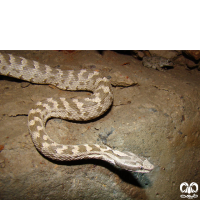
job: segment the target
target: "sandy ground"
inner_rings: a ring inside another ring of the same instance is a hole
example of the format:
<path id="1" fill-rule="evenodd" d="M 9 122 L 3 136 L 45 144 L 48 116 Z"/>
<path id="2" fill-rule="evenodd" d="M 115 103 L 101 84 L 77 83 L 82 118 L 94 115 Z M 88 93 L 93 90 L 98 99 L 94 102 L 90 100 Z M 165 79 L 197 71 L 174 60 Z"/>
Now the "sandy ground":
<path id="1" fill-rule="evenodd" d="M 27 115 L 29 111 L 37 101 L 50 97 L 57 96 L 73 97 L 79 95 L 87 95 L 86 93 L 63 91 L 51 86 L 32 84 L 12 78 L 0 76 L 0 177 L 0 199 L 101 199 L 179 199 L 181 194 L 179 185 L 183 182 L 195 182 L 200 184 L 200 125 L 199 121 L 200 117 L 200 72 L 196 70 L 188 70 L 178 65 L 171 69 L 163 72 L 152 69 L 145 68 L 140 61 L 130 56 L 121 54 L 111 51 L 106 51 L 101 54 L 96 51 L 76 51 L 72 52 L 54 51 L 12 51 L 13 54 L 38 61 L 42 63 L 63 69 L 78 69 L 88 67 L 100 70 L 105 76 L 113 78 L 117 74 L 133 81 L 134 85 L 127 87 L 113 87 L 114 95 L 114 102 L 110 110 L 102 117 L 89 123 L 74 123 L 59 119 L 50 119 L 47 124 L 47 130 L 50 136 L 57 142 L 65 144 L 74 144 L 89 143 L 106 144 L 115 149 L 122 151 L 129 151 L 147 158 L 156 167 L 153 171 L 147 174 L 132 173 L 120 170 L 102 161 L 55 162 L 44 157 L 37 151 L 33 144 L 27 128 Z"/>

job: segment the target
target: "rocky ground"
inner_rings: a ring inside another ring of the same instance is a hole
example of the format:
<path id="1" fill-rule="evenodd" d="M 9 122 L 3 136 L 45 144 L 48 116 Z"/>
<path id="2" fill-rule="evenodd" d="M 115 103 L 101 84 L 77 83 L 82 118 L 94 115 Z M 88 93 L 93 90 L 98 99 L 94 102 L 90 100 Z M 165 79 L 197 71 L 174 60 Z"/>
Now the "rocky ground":
<path id="1" fill-rule="evenodd" d="M 59 119 L 50 119 L 47 124 L 47 130 L 50 136 L 57 142 L 67 144 L 74 144 L 89 143 L 106 144 L 115 149 L 122 151 L 130 151 L 138 155 L 146 157 L 155 167 L 153 171 L 147 174 L 132 173 L 120 170 L 106 163 L 99 161 L 56 162 L 43 157 L 36 149 L 33 144 L 27 128 L 27 115 L 29 111 L 37 101 L 54 96 L 64 96 L 73 97 L 79 95 L 87 95 L 83 92 L 75 92 L 61 91 L 53 86 L 32 84 L 12 78 L 0 76 L 0 182 L 0 199 L 43 199 L 108 199 L 153 199 L 179 199 L 181 194 L 179 185 L 183 182 L 195 182 L 200 185 L 200 104 L 200 76 L 198 51 L 133 51 L 129 52 L 101 51 L 9 51 L 16 55 L 31 59 L 63 69 L 70 69 L 91 68 L 99 70 L 113 81 L 113 85 L 117 80 L 122 82 L 120 87 L 113 86 L 114 95 L 114 102 L 110 110 L 102 117 L 89 123 L 74 123 Z M 172 60 L 174 64 L 172 68 L 161 71 L 143 66 L 142 61 L 143 56 L 161 56 Z M 129 85 L 126 83 L 134 83 Z"/>

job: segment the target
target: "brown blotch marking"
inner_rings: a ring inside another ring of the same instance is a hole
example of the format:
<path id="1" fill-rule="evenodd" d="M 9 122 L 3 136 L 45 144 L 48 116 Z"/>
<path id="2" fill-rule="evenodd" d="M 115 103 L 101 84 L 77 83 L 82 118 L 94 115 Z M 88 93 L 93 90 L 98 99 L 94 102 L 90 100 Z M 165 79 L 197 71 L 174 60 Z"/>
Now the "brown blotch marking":
<path id="1" fill-rule="evenodd" d="M 42 104 L 40 105 L 36 105 L 34 109 L 40 109 L 41 111 L 41 112 L 46 109 L 43 105 L 45 102 L 46 104 L 46 101 L 42 101 Z M 48 102 L 47 103 L 48 105 Z"/>
<path id="2" fill-rule="evenodd" d="M 58 144 L 54 147 L 57 148 L 63 148 L 63 145 L 61 144 L 56 143 Z M 67 147 L 66 151 L 68 149 Z M 63 151 L 64 151 L 64 150 L 63 149 Z"/>
<path id="3" fill-rule="evenodd" d="M 97 112 L 100 113 L 101 113 L 102 109 L 102 107 L 98 107 Z"/>
<path id="4" fill-rule="evenodd" d="M 106 92 L 102 89 L 104 88 L 98 88 L 94 91 L 101 94 L 100 95 L 100 96 L 103 95 L 107 94 L 108 93 L 110 92 L 108 91 Z M 107 86 L 106 85 L 106 87 L 107 87 Z"/>
<path id="5" fill-rule="evenodd" d="M 110 93 L 112 97 L 112 91 L 111 90 L 107 92 L 104 92 L 103 88 L 100 92 L 100 95 L 102 99 L 105 98 L 106 98 Z"/>
<path id="6" fill-rule="evenodd" d="M 36 127 L 39 126 L 43 126 L 43 124 L 39 123 L 41 122 L 36 120 L 34 125 L 30 125 L 31 132 L 32 131 L 34 130 L 37 131 Z"/>
<path id="7" fill-rule="evenodd" d="M 82 76 L 84 79 L 88 79 L 88 74 L 89 76 L 90 71 L 86 70 L 88 71 L 84 71 L 86 72 L 82 73 Z"/>
<path id="8" fill-rule="evenodd" d="M 71 108 L 75 110 L 78 114 L 82 114 L 81 113 L 79 109 L 76 104 L 77 103 L 75 103 L 70 99 L 68 99 L 68 102 Z"/>
<path id="9" fill-rule="evenodd" d="M 41 135 L 38 136 L 41 137 L 42 130 L 41 132 L 39 131 L 38 130 L 36 125 L 32 125 L 34 126 L 30 126 L 30 130 L 33 134 L 33 132 L 37 132 Z M 32 135 L 32 134 L 31 133 L 31 135 Z"/>
<path id="10" fill-rule="evenodd" d="M 71 74 L 73 74 L 73 76 L 71 80 L 72 80 L 73 83 L 75 80 L 75 82 L 79 81 L 78 74 L 80 73 L 77 71 L 75 71 Z"/>
<path id="11" fill-rule="evenodd" d="M 99 147 L 94 146 L 96 145 L 88 145 L 92 148 L 91 151 L 100 151 L 101 146 Z"/>
<path id="12" fill-rule="evenodd" d="M 74 154 L 72 150 L 74 150 L 74 146 L 73 145 L 69 145 L 67 151 L 69 154 Z"/>
<path id="13" fill-rule="evenodd" d="M 63 103 L 60 99 L 59 97 L 56 101 L 58 102 L 58 109 L 66 110 L 66 109 Z"/>
<path id="14" fill-rule="evenodd" d="M 80 153 L 85 152 L 86 152 L 86 147 L 83 145 L 79 145 L 79 151 Z"/>
<path id="15" fill-rule="evenodd" d="M 34 67 L 33 63 L 30 65 L 25 66 L 24 65 L 23 70 L 28 71 L 31 69 L 35 69 L 35 65 Z"/>
<path id="16" fill-rule="evenodd" d="M 66 154 L 70 153 L 68 151 L 68 147 L 67 149 L 63 149 L 62 152 L 63 155 Z"/>
<path id="17" fill-rule="evenodd" d="M 102 88 L 99 92 L 100 93 L 100 97 L 102 97 L 102 98 L 108 95 L 108 91 L 106 94 L 103 90 Z"/>
<path id="18" fill-rule="evenodd" d="M 41 74 L 42 72 L 42 75 L 46 75 L 46 69 L 45 65 L 43 65 L 39 63 L 38 62 L 39 66 L 39 69 L 38 69 Z"/>
<path id="19" fill-rule="evenodd" d="M 48 114 L 49 116 L 50 111 L 49 113 L 49 110 L 45 110 L 44 112 L 43 110 L 43 113 L 41 117 L 42 118 L 44 119 Z"/>
<path id="20" fill-rule="evenodd" d="M 22 59 L 18 57 L 16 58 L 21 59 L 20 63 L 18 64 L 22 65 L 22 61 L 23 59 L 26 63 L 26 64 L 23 69 L 26 70 L 30 70 L 32 67 L 34 69 L 35 68 L 32 60 L 26 59 L 24 58 Z M 28 67 L 27 68 L 27 66 L 28 66 Z"/>
<path id="21" fill-rule="evenodd" d="M 40 140 L 40 143 L 44 143 L 45 142 L 49 143 L 48 140 L 49 139 L 45 140 L 44 141 L 43 136 L 46 135 L 45 130 L 39 130 L 38 132 L 37 127 L 35 127 L 37 132 L 40 134 L 40 137 L 37 138 L 37 140 Z"/>
<path id="22" fill-rule="evenodd" d="M 107 86 L 109 85 L 107 81 L 106 83 L 102 78 L 97 84 L 96 88 L 98 89 L 98 87 L 102 86 L 100 85 Z"/>
<path id="23" fill-rule="evenodd" d="M 17 56 L 15 56 L 13 55 L 15 62 L 17 65 L 21 65 L 22 63 L 22 61 L 23 59 Z"/>
<path id="24" fill-rule="evenodd" d="M 3 55 L 3 59 L 2 60 L 4 59 L 8 65 L 12 64 L 10 62 L 10 56 L 7 54 L 0 53 Z"/>
<path id="25" fill-rule="evenodd" d="M 41 114 L 37 112 L 38 113 L 33 113 L 29 114 L 29 121 L 34 120 L 34 116 L 35 117 L 41 118 Z"/>
<path id="26" fill-rule="evenodd" d="M 51 144 L 55 143 L 53 141 L 49 139 L 45 140 L 43 138 L 44 135 L 47 135 L 45 134 L 42 134 L 40 138 L 37 139 L 40 140 L 41 145 L 43 143 L 47 143 L 51 145 Z M 54 146 L 52 146 L 48 148 L 54 149 Z M 42 139 L 42 142 L 41 141 Z M 43 148 L 43 145 L 42 146 Z"/>
<path id="27" fill-rule="evenodd" d="M 88 80 L 95 80 L 99 77 L 101 76 L 98 74 L 96 74 L 95 76 L 94 71 L 88 70 L 90 71 L 87 70 L 82 76 L 86 79 L 88 79 L 89 74 L 92 74 L 92 78 Z"/>
<path id="28" fill-rule="evenodd" d="M 52 150 L 54 147 L 52 144 L 54 143 L 54 141 L 48 138 L 49 139 L 45 140 L 44 141 L 43 136 L 47 134 L 42 134 L 41 138 L 40 136 L 40 141 L 42 138 L 42 143 L 46 143 L 45 142 L 53 146 L 50 147 Z M 58 147 L 56 146 L 55 146 L 56 149 Z"/>
<path id="29" fill-rule="evenodd" d="M 57 148 L 62 148 L 62 145 L 61 144 L 57 144 L 56 146 L 53 145 L 49 148 L 52 150 L 56 153 L 57 153 Z M 55 142 L 51 141 L 51 145 L 52 144 Z M 49 142 L 48 141 L 48 143 L 49 143 Z"/>
<path id="30" fill-rule="evenodd" d="M 63 101 L 59 100 L 61 99 L 59 97 L 56 101 L 58 102 L 58 109 L 62 111 L 60 112 L 66 112 L 68 116 L 72 116 L 71 112 L 68 111 L 64 105 Z M 68 101 L 67 100 L 67 102 L 68 102 Z"/>
<path id="31" fill-rule="evenodd" d="M 84 103 L 82 107 L 85 108 L 91 107 L 97 105 L 97 103 L 92 101 L 84 101 L 84 99 L 81 101 Z M 90 97 L 89 99 L 91 99 Z"/>
<path id="32" fill-rule="evenodd" d="M 50 67 L 52 71 L 50 73 L 54 75 L 55 76 L 57 76 L 59 73 L 58 69 L 48 66 L 49 67 Z"/>
<path id="33" fill-rule="evenodd" d="M 41 105 L 46 104 L 51 108 L 54 108 L 54 103 L 52 102 L 50 102 L 46 100 L 45 100 L 41 103 L 43 104 Z M 46 108 L 44 105 L 43 108 Z M 52 99 L 53 101 L 55 100 L 53 99 Z"/>

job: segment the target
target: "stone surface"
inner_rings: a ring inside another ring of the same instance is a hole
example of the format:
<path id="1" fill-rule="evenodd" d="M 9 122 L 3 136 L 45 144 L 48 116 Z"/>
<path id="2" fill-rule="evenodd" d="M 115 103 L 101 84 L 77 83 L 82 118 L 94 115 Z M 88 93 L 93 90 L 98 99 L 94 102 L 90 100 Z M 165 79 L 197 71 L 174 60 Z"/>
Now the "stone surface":
<path id="1" fill-rule="evenodd" d="M 179 56 L 173 60 L 174 63 L 180 65 L 186 65 L 186 58 L 182 55 Z"/>
<path id="2" fill-rule="evenodd" d="M 190 57 L 196 60 L 200 60 L 200 50 L 184 50 L 183 52 Z"/>
<path id="3" fill-rule="evenodd" d="M 149 50 L 149 51 L 152 57 L 153 56 L 158 56 L 166 58 L 171 59 L 179 55 L 181 53 L 179 51 L 175 51 L 163 50 Z"/>
<path id="4" fill-rule="evenodd" d="M 197 64 L 193 61 L 189 59 L 186 59 L 185 61 L 188 68 L 192 69 L 197 67 Z"/>
<path id="5" fill-rule="evenodd" d="M 200 125 L 199 121 L 200 117 L 200 73 L 197 69 L 189 70 L 179 66 L 165 72 L 149 69 L 143 66 L 141 61 L 129 56 L 106 50 L 102 56 L 96 51 L 76 51 L 68 53 L 60 51 L 12 51 L 13 54 L 36 60 L 54 67 L 59 65 L 61 69 L 78 69 L 84 66 L 100 70 L 107 76 L 111 77 L 115 72 L 125 75 L 135 83 L 129 87 L 113 87 L 114 95 L 113 107 L 102 117 L 89 123 L 74 123 L 58 119 L 50 119 L 47 124 L 47 130 L 50 136 L 57 142 L 68 144 L 93 143 L 100 144 L 104 143 L 116 149 L 123 151 L 129 151 L 148 158 L 155 168 L 150 174 L 140 174 L 122 171 L 106 163 L 99 161 L 54 162 L 42 156 L 35 148 L 30 137 L 27 126 L 27 113 L 37 101 L 54 96 L 66 96 L 70 98 L 81 95 L 88 95 L 88 93 L 62 91 L 48 85 L 24 84 L 17 80 L 0 76 L 0 187 L 0 199 L 28 199 L 32 200 L 55 199 L 100 199 L 104 200 L 117 199 L 148 199 L 152 200 L 159 199 L 180 199 L 180 183 L 185 182 L 197 182 L 200 186 Z"/>

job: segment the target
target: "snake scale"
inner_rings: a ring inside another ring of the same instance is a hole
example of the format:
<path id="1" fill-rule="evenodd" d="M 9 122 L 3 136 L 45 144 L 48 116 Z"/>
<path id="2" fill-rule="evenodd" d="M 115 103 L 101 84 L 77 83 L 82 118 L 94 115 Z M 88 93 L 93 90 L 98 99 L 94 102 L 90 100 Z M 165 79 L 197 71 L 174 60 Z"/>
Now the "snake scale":
<path id="1" fill-rule="evenodd" d="M 87 121 L 96 118 L 106 112 L 111 105 L 113 100 L 113 95 L 110 82 L 106 77 L 102 77 L 98 71 L 91 71 L 84 69 L 78 71 L 72 70 L 63 70 L 55 68 L 21 57 L 9 54 L 0 53 L 0 75 L 9 76 L 33 83 L 42 84 L 51 84 L 62 90 L 70 90 L 74 91 L 78 90 L 85 91 L 89 91 L 92 93 L 89 97 L 81 99 L 77 98 L 68 99 L 64 97 L 54 98 L 47 98 L 46 100 L 37 102 L 34 108 L 29 111 L 28 118 L 28 127 L 35 147 L 45 156 L 51 159 L 61 161 L 67 161 L 85 159 L 98 159 L 103 160 L 125 170 L 143 173 L 150 172 L 154 167 L 147 159 L 138 156 L 130 152 L 122 152 L 113 149 L 105 145 L 91 144 L 70 145 L 58 144 L 49 137 L 45 129 L 46 122 L 50 118 L 60 118 L 75 121 Z"/>

